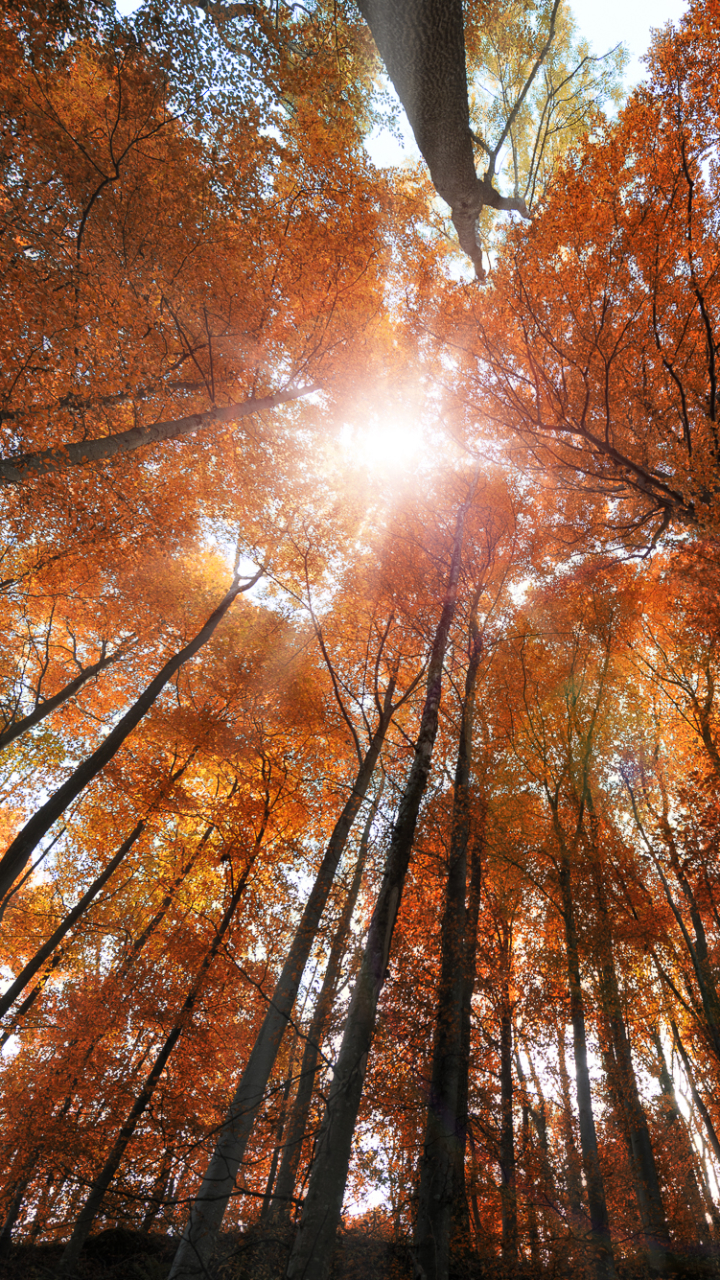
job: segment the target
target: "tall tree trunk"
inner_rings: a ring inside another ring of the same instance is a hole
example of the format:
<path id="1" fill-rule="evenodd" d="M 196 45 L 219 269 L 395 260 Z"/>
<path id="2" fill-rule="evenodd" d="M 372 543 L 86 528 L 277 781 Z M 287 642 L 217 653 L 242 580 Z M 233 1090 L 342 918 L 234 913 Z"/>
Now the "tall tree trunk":
<path id="1" fill-rule="evenodd" d="M 58 1277 L 70 1277 L 74 1272 L 80 1253 L 107 1191 L 118 1169 L 126 1149 L 139 1123 L 149 1104 L 173 1050 L 188 1024 L 198 997 L 206 980 L 208 971 L 224 940 L 245 887 L 249 873 L 255 861 L 254 855 L 249 861 L 231 897 L 215 936 L 182 1007 L 123 1125 L 99 1175 L 93 1182 L 90 1192 L 78 1217 L 72 1234 L 62 1255 L 57 1273 Z"/>
<path id="2" fill-rule="evenodd" d="M 595 1257 L 595 1271 L 597 1280 L 610 1280 L 616 1275 L 611 1242 L 603 1176 L 600 1166 L 589 1073 L 587 1046 L 574 901 L 572 891 L 570 860 L 562 837 L 560 841 L 559 882 L 561 891 L 562 913 L 565 931 L 567 968 L 573 1038 L 581 1148 L 587 1191 L 592 1243 Z"/>
<path id="3" fill-rule="evenodd" d="M 298 1088 L 292 1112 L 272 1206 L 272 1218 L 279 1222 L 289 1222 L 294 1187 L 309 1115 L 320 1050 L 331 1014 L 354 911 L 361 884 L 367 855 L 372 824 L 378 810 L 383 788 L 381 784 L 373 801 L 362 835 L 353 877 L 333 939 L 321 989 L 314 1012 L 303 1055 Z"/>
<path id="4" fill-rule="evenodd" d="M 89 440 L 0 460 L 0 483 L 20 484 L 39 476 L 112 458 L 151 444 L 190 435 L 218 424 L 231 422 L 300 398 L 317 389 L 317 384 L 297 390 L 290 390 L 265 397 L 247 400 L 244 404 L 221 407 L 214 406 L 209 410 L 180 418 L 132 428 L 93 440 Z"/>
<path id="5" fill-rule="evenodd" d="M 193 1204 L 189 1221 L 175 1256 L 168 1280 L 205 1276 L 244 1154 L 296 997 L 302 977 L 351 827 L 363 801 L 375 770 L 383 741 L 393 713 L 392 699 L 395 686 L 394 677 L 388 685 L 377 727 L 361 763 L 350 795 L 336 824 L 249 1059 L 235 1092 L 198 1194 Z"/>
<path id="6" fill-rule="evenodd" d="M 455 1203 L 460 1184 L 464 1187 L 464 1141 L 460 1138 L 466 1121 L 459 1110 L 465 1095 L 462 1084 L 464 1063 L 463 1028 L 467 983 L 466 930 L 467 852 L 471 826 L 470 784 L 473 712 L 478 669 L 482 653 L 482 637 L 477 626 L 475 614 L 478 592 L 471 615 L 471 644 L 461 710 L 460 732 L 455 774 L 449 862 L 440 940 L 441 967 L 436 1004 L 435 1033 L 423 1152 L 421 1160 L 414 1254 L 428 1280 L 447 1280 Z"/>
<path id="7" fill-rule="evenodd" d="M 149 814 L 159 801 L 157 797 L 145 818 L 139 821 L 108 865 L 92 883 L 84 895 L 67 915 L 46 943 L 42 945 L 0 999 L 0 1018 L 5 1014 L 59 944 L 88 908 L 142 834 L 147 824 Z M 13 1029 L 29 1010 L 43 989 L 48 979 L 63 957 L 66 949 L 61 949 L 54 958 L 46 973 L 17 1011 L 12 1024 Z M 194 750 L 181 766 L 173 772 L 161 792 L 165 796 L 183 774 L 194 756 Z M 133 957 L 147 940 L 142 934 L 141 939 L 133 948 Z M 5 1032 L 0 1042 L 1 1047 L 13 1030 Z M 207 834 L 214 828 L 210 827 Z"/>
<path id="8" fill-rule="evenodd" d="M 693 1101 L 703 1121 L 709 1142 L 716 1159 L 720 1164 L 720 1141 L 708 1109 L 697 1088 L 694 1076 L 693 1066 L 680 1036 L 676 1022 L 671 1019 L 671 1027 L 675 1044 L 682 1060 L 690 1091 Z"/>
<path id="9" fill-rule="evenodd" d="M 287 1270 L 289 1280 L 312 1275 L 314 1280 L 327 1280 L 347 1180 L 352 1141 L 376 1021 L 378 1000 L 386 977 L 390 947 L 412 849 L 420 805 L 426 789 L 437 728 L 442 685 L 443 662 L 456 609 L 465 517 L 473 495 L 459 513 L 443 610 L 435 635 L 428 671 L 425 701 L 411 770 L 398 808 L 380 890 L 372 917 L 360 971 L 353 991 L 342 1042 L 336 1063 L 300 1225 Z"/>
<path id="10" fill-rule="evenodd" d="M 243 582 L 236 578 L 220 604 L 191 641 L 169 659 L 135 702 L 92 754 L 84 760 L 19 832 L 0 861 L 0 896 L 5 894 L 26 865 L 34 849 L 65 810 L 112 759 L 176 673 L 206 644 L 238 595 L 247 590 L 258 581 L 264 571 L 261 569 L 251 580 Z"/>

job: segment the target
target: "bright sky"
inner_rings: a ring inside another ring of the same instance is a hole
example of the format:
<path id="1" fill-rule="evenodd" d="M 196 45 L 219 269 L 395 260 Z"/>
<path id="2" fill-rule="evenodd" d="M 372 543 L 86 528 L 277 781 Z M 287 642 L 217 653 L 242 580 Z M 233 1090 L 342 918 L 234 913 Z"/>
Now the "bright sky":
<path id="1" fill-rule="evenodd" d="M 571 0 L 571 6 L 581 34 L 588 39 L 594 51 L 599 54 L 605 53 L 619 43 L 624 43 L 632 58 L 626 73 L 628 84 L 635 84 L 643 75 L 644 68 L 639 60 L 649 46 L 651 28 L 661 28 L 669 21 L 677 22 L 686 7 L 683 0 L 601 0 Z"/>

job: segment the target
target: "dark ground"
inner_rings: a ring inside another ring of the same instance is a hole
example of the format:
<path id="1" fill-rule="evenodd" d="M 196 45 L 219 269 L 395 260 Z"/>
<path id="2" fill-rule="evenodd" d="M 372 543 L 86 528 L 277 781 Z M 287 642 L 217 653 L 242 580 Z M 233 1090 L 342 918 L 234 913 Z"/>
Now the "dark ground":
<path id="1" fill-rule="evenodd" d="M 157 1234 L 148 1235 L 124 1228 L 112 1228 L 90 1237 L 77 1271 L 77 1280 L 166 1280 L 177 1242 L 175 1238 Z M 397 1243 L 360 1229 L 345 1232 L 340 1239 L 336 1254 L 333 1280 L 414 1280 L 412 1260 L 407 1243 Z M 271 1241 L 255 1232 L 226 1237 L 226 1259 L 216 1267 L 212 1280 L 276 1280 L 283 1275 L 287 1246 L 281 1241 Z M 53 1280 L 63 1245 L 13 1246 L 9 1257 L 0 1261 L 0 1280 Z M 549 1268 L 538 1273 L 526 1268 L 509 1271 L 496 1261 L 470 1257 L 455 1260 L 450 1280 L 581 1280 L 577 1273 Z M 720 1280 L 720 1270 L 701 1258 L 679 1260 L 675 1275 L 678 1280 Z M 620 1270 L 619 1280 L 650 1280 L 644 1269 L 625 1267 Z"/>

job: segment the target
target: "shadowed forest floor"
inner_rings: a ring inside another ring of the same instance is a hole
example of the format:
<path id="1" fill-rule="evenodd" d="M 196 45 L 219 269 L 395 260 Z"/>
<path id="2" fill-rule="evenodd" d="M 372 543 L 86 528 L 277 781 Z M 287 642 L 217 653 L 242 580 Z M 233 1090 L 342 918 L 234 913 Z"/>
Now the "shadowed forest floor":
<path id="1" fill-rule="evenodd" d="M 177 1238 L 159 1234 L 146 1234 L 123 1228 L 110 1228 L 89 1239 L 77 1271 L 77 1280 L 166 1280 L 177 1243 Z M 407 1241 L 394 1242 L 364 1229 L 345 1231 L 338 1243 L 332 1280 L 414 1280 L 414 1269 Z M 289 1246 L 269 1241 L 265 1234 L 253 1232 L 226 1237 L 226 1259 L 214 1269 L 211 1280 L 281 1280 Z M 583 1272 L 553 1263 L 539 1270 L 528 1265 L 510 1269 L 497 1260 L 468 1256 L 454 1260 L 449 1280 L 580 1280 Z M 45 1280 L 54 1276 L 63 1245 L 18 1245 L 0 1263 L 0 1280 Z M 720 1275 L 719 1261 L 701 1257 L 679 1259 L 674 1274 L 681 1280 L 716 1280 Z M 651 1280 L 645 1267 L 626 1264 L 618 1266 L 618 1280 Z"/>

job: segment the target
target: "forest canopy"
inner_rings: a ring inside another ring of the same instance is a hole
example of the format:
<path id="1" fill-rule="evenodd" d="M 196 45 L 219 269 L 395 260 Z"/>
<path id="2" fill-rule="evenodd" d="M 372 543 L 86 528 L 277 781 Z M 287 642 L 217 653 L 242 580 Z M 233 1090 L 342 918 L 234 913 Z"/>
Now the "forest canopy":
<path id="1" fill-rule="evenodd" d="M 692 0 L 680 24 L 655 32 L 644 82 L 624 96 L 622 49 L 596 58 L 563 0 L 310 0 L 302 5 L 261 0 L 147 0 L 128 18 L 104 0 L 8 0 L 0 14 L 0 617 L 0 930 L 2 935 L 0 1273 L 19 1277 L 268 1280 L 529 1280 L 718 1276 L 720 1264 L 720 2 Z M 394 168 L 373 163 L 367 143 L 398 120 L 394 85 L 423 157 Z"/>

